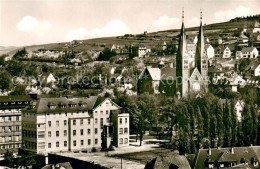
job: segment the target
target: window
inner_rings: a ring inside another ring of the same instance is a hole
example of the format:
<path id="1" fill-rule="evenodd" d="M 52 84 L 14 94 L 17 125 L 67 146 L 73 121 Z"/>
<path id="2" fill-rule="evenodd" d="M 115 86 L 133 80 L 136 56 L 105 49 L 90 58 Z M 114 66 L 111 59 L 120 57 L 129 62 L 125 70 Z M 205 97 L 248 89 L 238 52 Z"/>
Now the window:
<path id="1" fill-rule="evenodd" d="M 80 132 L 81 135 L 83 135 L 83 129 L 81 129 Z"/>
<path id="2" fill-rule="evenodd" d="M 51 131 L 48 131 L 48 137 L 51 137 Z"/>
<path id="3" fill-rule="evenodd" d="M 80 119 L 80 125 L 83 125 L 83 119 Z"/>
<path id="4" fill-rule="evenodd" d="M 108 114 L 108 112 L 110 111 L 106 110 L 106 114 Z"/>
<path id="5" fill-rule="evenodd" d="M 110 121 L 110 119 L 108 118 L 106 120 L 108 124 Z"/>
<path id="6" fill-rule="evenodd" d="M 98 139 L 95 139 L 95 144 L 98 144 Z"/>
<path id="7" fill-rule="evenodd" d="M 67 130 L 64 130 L 64 136 L 67 136 Z"/>
<path id="8" fill-rule="evenodd" d="M 128 138 L 125 138 L 124 140 L 124 144 L 128 144 Z"/>
<path id="9" fill-rule="evenodd" d="M 56 137 L 59 137 L 59 131 L 56 131 Z"/>
<path id="10" fill-rule="evenodd" d="M 48 143 L 48 148 L 51 148 L 51 143 Z"/>
<path id="11" fill-rule="evenodd" d="M 20 131 L 20 126 L 16 126 L 16 131 Z"/>
<path id="12" fill-rule="evenodd" d="M 64 147 L 67 147 L 67 141 L 64 141 Z"/>
<path id="13" fill-rule="evenodd" d="M 76 125 L 76 120 L 73 120 L 73 125 Z"/>
<path id="14" fill-rule="evenodd" d="M 73 130 L 73 136 L 76 136 L 76 130 Z"/>
<path id="15" fill-rule="evenodd" d="M 84 140 L 81 140 L 81 146 L 85 145 L 84 144 Z"/>
<path id="16" fill-rule="evenodd" d="M 16 121 L 20 121 L 20 120 L 19 116 L 16 116 Z"/>
<path id="17" fill-rule="evenodd" d="M 12 121 L 12 119 L 10 115 L 8 118 L 8 121 Z"/>
<path id="18" fill-rule="evenodd" d="M 95 134 L 98 134 L 98 128 L 95 128 Z"/>
<path id="19" fill-rule="evenodd" d="M 128 132 L 128 128 L 124 128 L 124 134 L 127 134 Z"/>
<path id="20" fill-rule="evenodd" d="M 120 124 L 122 124 L 122 118 L 120 118 Z"/>
<path id="21" fill-rule="evenodd" d="M 95 119 L 95 124 L 99 123 L 98 122 L 98 119 L 96 117 Z"/>
<path id="22" fill-rule="evenodd" d="M 56 121 L 56 127 L 60 126 L 59 125 L 59 121 Z"/>
<path id="23" fill-rule="evenodd" d="M 123 144 L 123 138 L 120 138 L 119 140 L 119 144 Z"/>
<path id="24" fill-rule="evenodd" d="M 56 145 L 56 147 L 59 147 L 59 142 L 57 140 Z"/>
<path id="25" fill-rule="evenodd" d="M 73 141 L 73 146 L 76 146 L 76 140 Z"/>
<path id="26" fill-rule="evenodd" d="M 91 129 L 88 129 L 88 134 L 91 134 Z"/>
<path id="27" fill-rule="evenodd" d="M 100 121 L 100 126 L 103 127 L 103 118 L 101 118 Z"/>
<path id="28" fill-rule="evenodd" d="M 91 139 L 88 139 L 88 145 L 91 145 Z"/>
<path id="29" fill-rule="evenodd" d="M 95 111 L 95 114 L 97 114 L 97 111 Z"/>
<path id="30" fill-rule="evenodd" d="M 64 120 L 64 126 L 68 125 L 67 124 L 67 120 Z"/>
<path id="31" fill-rule="evenodd" d="M 48 126 L 51 127 L 51 121 L 48 121 Z"/>
<path id="32" fill-rule="evenodd" d="M 91 122 L 89 118 L 88 120 L 88 124 L 92 123 Z"/>
<path id="33" fill-rule="evenodd" d="M 125 118 L 125 124 L 127 124 L 128 120 L 129 119 Z"/>
<path id="34" fill-rule="evenodd" d="M 100 111 L 100 114 L 103 115 L 103 111 Z"/>
<path id="35" fill-rule="evenodd" d="M 119 130 L 119 134 L 123 134 L 123 128 L 120 128 Z"/>

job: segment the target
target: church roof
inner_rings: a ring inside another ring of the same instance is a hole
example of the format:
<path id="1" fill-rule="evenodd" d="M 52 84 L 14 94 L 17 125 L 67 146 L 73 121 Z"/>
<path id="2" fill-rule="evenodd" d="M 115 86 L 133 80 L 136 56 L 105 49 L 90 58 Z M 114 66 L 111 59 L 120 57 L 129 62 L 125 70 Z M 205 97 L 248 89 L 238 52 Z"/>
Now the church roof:
<path id="1" fill-rule="evenodd" d="M 161 70 L 158 68 L 147 68 L 148 71 L 153 81 L 154 80 L 160 80 L 161 78 Z"/>

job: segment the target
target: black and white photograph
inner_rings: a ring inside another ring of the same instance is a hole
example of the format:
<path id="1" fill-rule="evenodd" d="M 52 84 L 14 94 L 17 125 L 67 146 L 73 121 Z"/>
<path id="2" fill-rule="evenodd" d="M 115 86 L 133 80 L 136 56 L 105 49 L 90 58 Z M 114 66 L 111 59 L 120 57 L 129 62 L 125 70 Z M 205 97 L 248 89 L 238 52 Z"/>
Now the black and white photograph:
<path id="1" fill-rule="evenodd" d="M 260 0 L 0 0 L 0 169 L 217 169 L 221 168 L 248 169 L 260 169 Z"/>

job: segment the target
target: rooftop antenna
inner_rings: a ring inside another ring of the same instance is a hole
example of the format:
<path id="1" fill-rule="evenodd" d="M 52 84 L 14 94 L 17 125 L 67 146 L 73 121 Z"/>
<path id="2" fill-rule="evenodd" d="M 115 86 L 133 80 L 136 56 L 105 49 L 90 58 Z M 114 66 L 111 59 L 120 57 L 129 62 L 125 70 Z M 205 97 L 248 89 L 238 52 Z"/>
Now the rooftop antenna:
<path id="1" fill-rule="evenodd" d="M 184 22 L 184 7 L 182 7 L 182 22 Z"/>

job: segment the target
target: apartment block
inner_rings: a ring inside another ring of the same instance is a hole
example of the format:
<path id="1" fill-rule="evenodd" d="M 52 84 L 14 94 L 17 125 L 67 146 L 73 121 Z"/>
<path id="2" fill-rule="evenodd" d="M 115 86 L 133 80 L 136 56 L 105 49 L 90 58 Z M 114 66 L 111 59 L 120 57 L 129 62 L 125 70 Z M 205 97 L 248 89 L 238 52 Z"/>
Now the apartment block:
<path id="1" fill-rule="evenodd" d="M 29 96 L 1 96 L 0 99 L 0 155 L 4 154 L 7 150 L 12 151 L 16 153 L 21 146 L 22 142 L 21 133 L 21 109 L 29 105 L 31 101 L 31 97 Z"/>
<path id="2" fill-rule="evenodd" d="M 103 148 L 114 146 L 120 147 L 121 139 L 122 136 L 118 136 L 120 128 L 124 127 L 126 132 L 124 135 L 124 145 L 129 145 L 129 115 L 126 113 L 121 113 L 121 107 L 108 98 L 99 97 L 95 96 L 89 97 L 68 97 L 46 98 L 41 98 L 37 100 L 22 112 L 22 136 L 23 144 L 22 149 L 39 153 L 70 151 L 97 151 Z M 104 136 L 107 131 L 107 126 L 110 126 L 110 133 L 111 138 L 108 143 Z M 120 125 L 120 119 L 123 118 L 126 123 Z"/>

